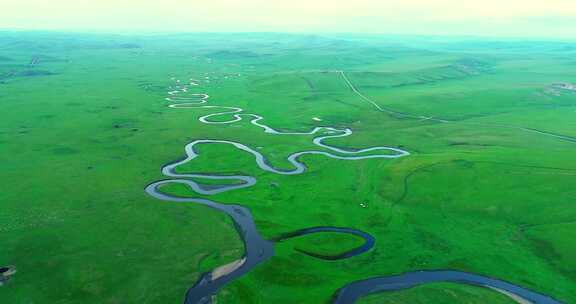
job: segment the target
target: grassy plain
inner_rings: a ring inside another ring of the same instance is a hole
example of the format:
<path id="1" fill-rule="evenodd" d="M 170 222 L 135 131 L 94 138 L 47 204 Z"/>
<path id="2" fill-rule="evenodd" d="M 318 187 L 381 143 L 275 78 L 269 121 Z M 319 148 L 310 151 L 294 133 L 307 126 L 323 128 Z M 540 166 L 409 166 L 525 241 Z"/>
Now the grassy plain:
<path id="1" fill-rule="evenodd" d="M 264 116 L 267 124 L 281 130 L 306 131 L 315 126 L 352 127 L 354 136 L 326 141 L 341 147 L 397 146 L 412 152 L 411 156 L 394 160 L 373 159 L 354 162 L 309 155 L 303 158 L 309 170 L 302 175 L 282 176 L 259 170 L 251 156 L 226 145 L 203 145 L 197 159 L 177 169 L 181 172 L 243 173 L 257 177 L 256 186 L 211 196 L 216 201 L 243 204 L 251 209 L 260 232 L 267 238 L 312 226 L 339 226 L 360 229 L 376 237 L 376 247 L 368 253 L 345 260 L 323 261 L 301 254 L 295 248 L 333 255 L 358 244 L 354 237 L 324 234 L 289 240 L 277 245 L 275 257 L 224 289 L 218 296 L 220 303 L 328 303 L 336 290 L 350 281 L 423 269 L 455 269 L 497 277 L 552 296 L 566 303 L 576 302 L 575 193 L 575 142 L 522 129 L 531 128 L 576 138 L 576 92 L 550 90 L 555 82 L 576 82 L 576 46 L 570 42 L 538 41 L 495 41 L 475 39 L 428 39 L 416 37 L 330 36 L 267 34 L 193 34 L 146 36 L 0 32 L 0 167 L 0 265 L 16 264 L 18 275 L 0 290 L 0 298 L 9 303 L 181 303 L 185 291 L 203 272 L 241 257 L 244 248 L 229 218 L 202 206 L 169 203 L 149 198 L 142 189 L 149 183 L 162 178 L 160 166 L 184 156 L 183 145 L 196 138 L 234 140 L 259 149 L 277 168 L 290 168 L 285 157 L 296 151 L 321 149 L 311 144 L 313 136 L 282 136 L 267 134 L 245 121 L 229 125 L 205 125 L 196 120 L 211 110 L 168 109 L 164 98 L 172 77 L 202 79 L 197 92 L 211 94 L 210 104 L 242 107 L 248 112 Z M 366 297 L 364 303 L 424 303 L 425 299 L 444 299 L 442 303 L 504 303 L 510 300 L 493 291 L 452 284 L 437 284 L 400 292 Z M 336 70 L 343 70 L 359 91 L 384 107 L 411 114 L 450 120 L 447 124 L 428 119 L 399 118 L 376 110 L 347 86 Z M 199 196 L 180 185 L 164 186 L 163 191 L 184 196 Z"/>

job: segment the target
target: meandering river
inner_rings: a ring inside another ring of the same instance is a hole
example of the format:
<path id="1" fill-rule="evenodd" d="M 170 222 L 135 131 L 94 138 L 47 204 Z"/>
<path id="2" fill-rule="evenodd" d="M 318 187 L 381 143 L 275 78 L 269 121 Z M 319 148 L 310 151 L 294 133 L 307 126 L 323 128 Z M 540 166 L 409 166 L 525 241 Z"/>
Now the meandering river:
<path id="1" fill-rule="evenodd" d="M 360 246 L 335 256 L 326 256 L 304 251 L 301 252 L 314 258 L 329 260 L 346 259 L 369 251 L 377 240 L 371 235 L 358 229 L 342 227 L 312 227 L 288 233 L 273 240 L 266 240 L 259 233 L 249 209 L 241 205 L 225 204 L 202 198 L 187 198 L 170 195 L 160 191 L 163 185 L 176 183 L 185 184 L 198 194 L 210 195 L 252 186 L 257 182 L 255 177 L 244 175 L 223 175 L 203 173 L 176 173 L 176 167 L 193 160 L 199 155 L 196 146 L 210 144 L 227 144 L 252 155 L 259 168 L 272 173 L 286 175 L 304 174 L 307 168 L 300 160 L 301 156 L 310 154 L 321 155 L 335 159 L 357 161 L 376 158 L 393 159 L 409 156 L 409 152 L 399 148 L 381 146 L 355 150 L 339 148 L 325 143 L 324 139 L 350 136 L 354 133 L 350 128 L 317 127 L 308 132 L 281 132 L 263 123 L 264 117 L 255 114 L 245 113 L 242 108 L 206 105 L 210 96 L 206 94 L 188 93 L 189 87 L 198 85 L 194 82 L 187 85 L 179 83 L 168 92 L 167 100 L 171 109 L 219 109 L 217 113 L 201 116 L 198 121 L 208 124 L 230 124 L 246 119 L 269 134 L 288 136 L 326 134 L 316 136 L 312 141 L 316 146 L 330 151 L 301 151 L 290 154 L 287 159 L 293 169 L 283 170 L 271 166 L 264 155 L 249 146 L 233 141 L 206 139 L 196 140 L 186 145 L 184 149 L 186 156 L 183 160 L 170 163 L 162 167 L 162 173 L 167 179 L 151 183 L 144 189 L 148 194 L 160 200 L 178 203 L 193 203 L 203 205 L 225 213 L 232 219 L 245 247 L 244 258 L 206 273 L 186 292 L 185 304 L 212 303 L 212 298 L 223 287 L 274 255 L 274 243 L 308 234 L 328 232 L 350 234 L 363 238 L 365 242 Z M 440 271 L 421 271 L 389 276 L 378 277 L 351 283 L 338 290 L 333 303 L 353 303 L 362 296 L 379 292 L 400 290 L 434 282 L 455 282 L 492 288 L 516 300 L 520 299 L 529 303 L 556 304 L 561 303 L 552 298 L 504 281 L 475 274 L 448 270 Z M 193 179 L 206 179 L 228 181 L 232 180 L 237 182 L 233 183 L 226 182 L 220 185 L 204 186 Z M 376 150 L 382 154 L 362 155 Z"/>

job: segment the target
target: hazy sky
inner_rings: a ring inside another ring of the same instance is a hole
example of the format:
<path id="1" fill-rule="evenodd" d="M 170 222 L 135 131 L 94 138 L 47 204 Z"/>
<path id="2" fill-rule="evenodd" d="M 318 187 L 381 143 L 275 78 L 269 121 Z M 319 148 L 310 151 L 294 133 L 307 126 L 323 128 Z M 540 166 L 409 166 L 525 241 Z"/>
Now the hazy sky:
<path id="1" fill-rule="evenodd" d="M 349 0 L 267 0 L 91 0 L 0 0 L 0 28 L 19 29 L 48 29 L 118 31 L 144 30 L 149 31 L 229 31 L 342 32 L 433 34 L 470 35 L 576 37 L 576 0 Z"/>

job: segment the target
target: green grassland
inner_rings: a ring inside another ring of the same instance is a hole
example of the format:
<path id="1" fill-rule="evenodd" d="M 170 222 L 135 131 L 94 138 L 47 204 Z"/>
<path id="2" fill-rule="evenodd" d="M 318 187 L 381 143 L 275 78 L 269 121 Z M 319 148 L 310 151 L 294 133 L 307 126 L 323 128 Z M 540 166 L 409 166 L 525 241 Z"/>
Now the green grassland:
<path id="1" fill-rule="evenodd" d="M 325 140 L 330 144 L 351 149 L 378 146 L 402 147 L 413 154 L 399 159 L 337 160 L 318 155 L 302 157 L 309 170 L 301 175 L 283 176 L 260 170 L 251 155 L 224 144 L 201 145 L 198 159 L 178 167 L 177 171 L 252 175 L 259 180 L 255 186 L 210 196 L 215 201 L 241 204 L 251 209 L 260 233 L 270 239 L 291 231 L 316 226 L 349 227 L 365 231 L 376 237 L 376 247 L 367 253 L 345 260 L 325 261 L 302 254 L 299 250 L 334 256 L 361 243 L 354 236 L 326 233 L 286 240 L 275 247 L 275 256 L 218 293 L 218 303 L 329 303 L 335 292 L 350 281 L 425 269 L 454 269 L 500 278 L 571 303 L 576 303 L 575 191 L 576 169 L 576 142 L 523 129 L 528 128 L 576 138 L 576 92 L 550 92 L 552 83 L 576 81 L 574 43 L 547 41 L 495 41 L 476 39 L 364 36 L 331 36 L 264 34 L 101 35 L 30 32 L 4 32 L 0 34 L 0 183 L 0 265 L 17 265 L 18 273 L 0 291 L 2 303 L 181 303 L 185 292 L 203 272 L 242 257 L 243 245 L 231 221 L 223 214 L 202 206 L 164 202 L 148 197 L 143 189 L 148 184 L 162 178 L 160 166 L 184 157 L 184 144 L 196 139 L 234 140 L 261 151 L 276 168 L 290 169 L 286 156 L 297 151 L 325 149 L 312 145 L 313 136 L 284 136 L 268 134 L 246 121 L 228 125 L 204 125 L 196 119 L 217 110 L 203 109 L 169 109 L 164 98 L 173 78 L 202 80 L 194 92 L 210 94 L 210 105 L 236 106 L 264 117 L 265 123 L 279 130 L 307 131 L 316 126 L 351 127 L 355 133 L 350 137 Z M 453 284 L 433 284 L 408 290 L 365 297 L 361 303 L 508 303 L 512 300 L 492 290 Z M 352 91 L 337 71 L 342 69 L 357 89 L 381 106 L 404 113 L 449 120 L 447 124 L 429 119 L 399 117 L 380 112 Z M 202 197 L 183 185 L 165 185 L 161 191 L 181 196 Z"/>
<path id="2" fill-rule="evenodd" d="M 434 302 L 437 303 L 452 304 L 469 303 L 467 304 L 484 303 L 505 304 L 516 303 L 504 295 L 497 296 L 492 293 L 496 293 L 488 289 L 477 287 L 470 287 L 456 286 L 453 284 L 438 284 L 436 283 L 401 291 L 371 295 L 358 301 L 363 304 L 376 304 L 380 303 L 395 304 L 409 303 L 422 304 Z"/>

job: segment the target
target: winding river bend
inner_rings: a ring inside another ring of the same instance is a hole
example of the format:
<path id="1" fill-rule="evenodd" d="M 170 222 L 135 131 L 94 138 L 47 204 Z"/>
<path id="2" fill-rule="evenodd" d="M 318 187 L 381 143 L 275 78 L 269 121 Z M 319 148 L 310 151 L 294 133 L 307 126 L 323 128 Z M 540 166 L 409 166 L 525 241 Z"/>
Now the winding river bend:
<path id="1" fill-rule="evenodd" d="M 206 105 L 210 95 L 188 92 L 189 86 L 198 84 L 192 83 L 188 85 L 179 84 L 173 87 L 166 98 L 171 109 L 219 109 L 219 112 L 202 116 L 198 121 L 208 124 L 231 124 L 247 118 L 251 124 L 263 129 L 266 133 L 278 135 L 304 135 L 327 134 L 313 138 L 313 144 L 330 151 L 304 151 L 293 153 L 287 157 L 293 168 L 289 170 L 280 170 L 270 165 L 264 155 L 250 147 L 238 142 L 208 139 L 195 140 L 184 147 L 186 157 L 182 160 L 170 163 L 162 167 L 162 174 L 168 178 L 151 183 L 144 189 L 148 194 L 160 200 L 178 203 L 193 203 L 207 206 L 225 213 L 232 219 L 245 247 L 244 257 L 232 263 L 220 267 L 204 274 L 186 293 L 185 304 L 212 303 L 212 299 L 222 287 L 241 276 L 274 255 L 274 243 L 313 233 L 331 232 L 350 234 L 363 238 L 365 242 L 360 246 L 338 255 L 326 256 L 304 251 L 300 252 L 314 258 L 326 260 L 336 260 L 349 258 L 369 251 L 374 246 L 376 239 L 370 234 L 353 228 L 324 226 L 307 228 L 285 234 L 272 240 L 266 240 L 259 233 L 249 209 L 243 206 L 234 204 L 225 204 L 202 198 L 187 198 L 170 195 L 160 191 L 163 185 L 176 183 L 185 184 L 198 194 L 210 195 L 252 186 L 257 182 L 255 177 L 243 175 L 224 175 L 201 173 L 182 174 L 176 172 L 176 167 L 193 160 L 199 155 L 195 147 L 206 144 L 227 144 L 254 156 L 256 164 L 263 170 L 277 174 L 288 175 L 303 174 L 307 167 L 299 160 L 301 156 L 310 154 L 321 155 L 340 160 L 358 160 L 378 158 L 394 159 L 409 156 L 410 152 L 394 147 L 376 147 L 354 150 L 335 147 L 324 143 L 324 139 L 350 136 L 354 133 L 350 128 L 317 127 L 308 132 L 282 132 L 262 123 L 263 117 L 255 114 L 244 113 L 242 108 Z M 504 281 L 464 272 L 446 270 L 444 271 L 420 271 L 391 276 L 378 277 L 350 283 L 339 290 L 334 297 L 334 304 L 353 303 L 362 296 L 379 292 L 400 290 L 435 282 L 455 282 L 491 288 L 508 296 L 521 303 L 559 304 L 552 298 Z M 193 179 L 204 179 L 228 181 L 233 179 L 237 183 L 206 186 L 199 183 Z M 361 155 L 375 150 L 382 154 Z M 215 117 L 231 119 L 214 121 Z"/>

